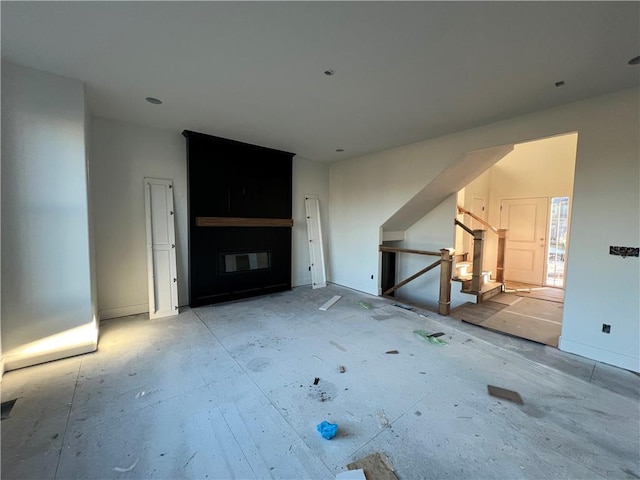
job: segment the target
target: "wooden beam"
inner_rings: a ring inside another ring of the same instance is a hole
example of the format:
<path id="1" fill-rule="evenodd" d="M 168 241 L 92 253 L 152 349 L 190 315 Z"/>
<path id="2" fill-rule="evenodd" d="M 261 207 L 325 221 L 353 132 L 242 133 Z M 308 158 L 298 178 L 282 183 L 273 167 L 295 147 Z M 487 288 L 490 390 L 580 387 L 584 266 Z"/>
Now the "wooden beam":
<path id="1" fill-rule="evenodd" d="M 474 247 L 472 271 L 472 291 L 476 292 L 480 292 L 485 279 L 482 274 L 484 255 L 484 248 L 485 230 L 473 230 L 474 240 Z"/>
<path id="2" fill-rule="evenodd" d="M 439 257 L 441 255 L 440 252 L 429 251 L 409 249 L 399 248 L 380 245 L 379 250 L 381 252 L 387 252 L 406 253 L 419 254 L 424 255 L 437 256 Z"/>
<path id="3" fill-rule="evenodd" d="M 391 288 L 382 293 L 384 295 L 388 295 L 403 286 L 434 268 L 438 266 L 441 262 L 440 258 L 433 263 L 427 267 L 421 270 L 415 274 L 401 282 L 395 285 Z"/>
<path id="4" fill-rule="evenodd" d="M 499 229 L 498 232 L 499 237 L 498 242 L 497 260 L 496 273 L 496 281 L 500 283 L 504 283 L 504 276 L 505 254 L 506 245 L 507 229 Z"/>
<path id="5" fill-rule="evenodd" d="M 196 217 L 196 226 L 199 227 L 293 227 L 293 219 L 267 218 L 248 218 L 226 217 Z"/>
<path id="6" fill-rule="evenodd" d="M 440 315 L 447 316 L 450 314 L 451 294 L 451 284 L 452 270 L 453 250 L 445 249 L 441 249 L 441 261 L 440 280 L 439 299 L 438 312 Z"/>
<path id="7" fill-rule="evenodd" d="M 471 229 L 461 222 L 459 220 L 455 219 L 454 222 L 455 225 L 459 226 L 468 233 L 472 235 L 473 235 L 473 230 Z"/>

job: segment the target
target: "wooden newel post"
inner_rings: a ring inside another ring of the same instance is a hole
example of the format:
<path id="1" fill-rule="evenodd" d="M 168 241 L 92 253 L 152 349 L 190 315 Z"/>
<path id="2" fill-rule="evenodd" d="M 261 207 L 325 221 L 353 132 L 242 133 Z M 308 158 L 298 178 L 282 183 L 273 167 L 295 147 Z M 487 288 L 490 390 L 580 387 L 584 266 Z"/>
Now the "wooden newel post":
<path id="1" fill-rule="evenodd" d="M 472 281 L 471 285 L 474 292 L 480 292 L 484 281 L 482 273 L 484 254 L 484 242 L 485 230 L 473 230 L 474 243 L 473 260 Z"/>
<path id="2" fill-rule="evenodd" d="M 450 314 L 451 292 L 452 262 L 454 251 L 453 249 L 440 249 L 441 256 L 440 265 L 440 283 L 439 304 L 438 311 L 440 315 L 447 316 Z"/>
<path id="3" fill-rule="evenodd" d="M 504 274 L 505 252 L 506 245 L 507 229 L 498 229 L 498 243 L 497 256 L 496 277 L 496 281 L 500 283 L 504 283 Z"/>

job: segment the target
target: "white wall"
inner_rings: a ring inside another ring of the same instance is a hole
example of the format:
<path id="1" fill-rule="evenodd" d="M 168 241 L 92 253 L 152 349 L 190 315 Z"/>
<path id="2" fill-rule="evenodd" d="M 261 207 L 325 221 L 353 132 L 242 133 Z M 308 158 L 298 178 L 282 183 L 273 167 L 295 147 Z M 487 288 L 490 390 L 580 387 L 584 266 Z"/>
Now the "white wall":
<path id="1" fill-rule="evenodd" d="M 379 226 L 449 164 L 466 152 L 498 145 L 515 144 L 566 133 L 578 132 L 578 140 L 571 233 L 571 256 L 568 263 L 561 349 L 634 370 L 640 371 L 640 318 L 638 300 L 640 273 L 637 260 L 608 256 L 608 245 L 635 246 L 639 244 L 640 219 L 635 214 L 640 202 L 639 89 L 633 89 L 515 118 L 470 130 L 366 156 L 345 160 L 330 165 L 331 282 L 377 295 Z M 611 320 L 611 335 L 601 334 L 603 319 Z M 368 280 L 371 273 L 376 273 L 374 280 Z"/>
<path id="2" fill-rule="evenodd" d="M 99 307 L 102 318 L 110 318 L 148 311 L 148 302 L 143 177 L 173 179 L 175 210 L 177 259 L 179 280 L 179 305 L 188 305 L 188 232 L 186 142 L 181 133 L 144 127 L 102 118 L 93 117 L 91 122 L 90 161 L 92 216 L 95 225 Z M 326 240 L 328 228 L 328 164 L 295 157 L 293 163 L 293 195 L 292 282 L 293 286 L 310 284 L 309 260 L 304 203 L 304 194 L 317 194 L 320 198 L 324 235 Z"/>
<path id="3" fill-rule="evenodd" d="M 464 201 L 462 206 L 469 211 L 473 211 L 473 202 L 475 197 L 484 199 L 485 203 L 485 215 L 484 219 L 488 221 L 488 211 L 490 195 L 490 177 L 494 166 L 482 174 L 478 177 L 464 189 Z M 471 253 L 473 242 L 473 237 L 459 227 L 456 227 L 456 239 L 462 239 L 462 249 L 459 253 Z M 467 215 L 461 215 L 457 218 L 470 228 L 473 228 L 473 220 Z M 488 239 L 493 234 L 489 232 L 484 237 Z M 473 260 L 470 255 L 468 261 Z M 503 159 L 497 163 L 504 161 Z M 508 154 L 506 158 L 511 154 Z"/>
<path id="4" fill-rule="evenodd" d="M 93 316 L 87 195 L 84 86 L 77 81 L 3 62 L 2 67 L 2 301 L 2 341 L 7 370 L 95 350 L 97 339 L 97 323 Z"/>
<path id="5" fill-rule="evenodd" d="M 328 241 L 329 235 L 329 200 L 329 164 L 305 159 L 297 156 L 293 160 L 293 200 L 292 211 L 294 223 L 292 234 L 292 286 L 311 285 L 311 278 L 307 231 L 304 198 L 305 194 L 314 194 L 319 196 L 321 224 L 324 246 L 326 268 L 330 267 L 327 260 L 330 254 Z"/>
<path id="6" fill-rule="evenodd" d="M 181 133 L 143 127 L 131 124 L 97 117 L 92 117 L 90 128 L 90 170 L 92 217 L 95 226 L 96 260 L 98 282 L 98 302 L 101 318 L 110 318 L 148 311 L 146 240 L 143 178 L 149 177 L 173 180 L 174 194 L 179 305 L 188 305 L 188 235 L 186 147 L 185 140 Z"/>

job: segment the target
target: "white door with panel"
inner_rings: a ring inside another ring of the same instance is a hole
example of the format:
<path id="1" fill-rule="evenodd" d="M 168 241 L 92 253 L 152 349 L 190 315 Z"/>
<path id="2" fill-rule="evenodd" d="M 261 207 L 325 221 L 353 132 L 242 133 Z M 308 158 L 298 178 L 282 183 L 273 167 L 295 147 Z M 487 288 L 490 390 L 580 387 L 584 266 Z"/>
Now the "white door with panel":
<path id="1" fill-rule="evenodd" d="M 149 315 L 151 319 L 165 317 L 178 314 L 178 298 L 174 215 L 173 192 L 172 182 L 168 180 L 144 178 L 146 218 L 148 281 L 149 305 Z"/>
<path id="2" fill-rule="evenodd" d="M 505 253 L 505 280 L 540 285 L 544 283 L 545 258 L 548 210 L 548 198 L 539 197 L 535 198 L 502 199 L 500 209 L 500 228 L 508 229 Z"/>
<path id="3" fill-rule="evenodd" d="M 305 195 L 305 204 L 310 260 L 310 267 L 312 284 L 312 288 L 320 288 L 326 286 L 326 276 L 321 225 L 319 199 L 318 195 Z"/>

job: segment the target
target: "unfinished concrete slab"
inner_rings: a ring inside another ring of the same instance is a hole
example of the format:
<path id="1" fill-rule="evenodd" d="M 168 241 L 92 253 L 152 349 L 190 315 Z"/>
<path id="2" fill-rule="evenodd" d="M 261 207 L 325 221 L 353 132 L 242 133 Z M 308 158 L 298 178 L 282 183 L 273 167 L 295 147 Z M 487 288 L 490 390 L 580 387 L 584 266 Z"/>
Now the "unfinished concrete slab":
<path id="1" fill-rule="evenodd" d="M 331 285 L 324 289 L 303 288 L 259 298 L 185 311 L 176 317 L 151 321 L 145 314 L 103 322 L 99 352 L 7 373 L 3 379 L 2 400 L 19 398 L 10 417 L 2 422 L 2 478 L 311 478 L 333 478 L 354 461 L 379 452 L 389 457 L 398 478 L 632 478 L 640 475 L 640 413 L 638 408 L 640 378 L 632 373 L 420 310 L 411 311 L 392 306 L 392 302 Z M 497 385 L 520 393 L 523 406 L 488 395 L 486 385 Z M 337 436 L 330 440 L 322 439 L 315 427 L 323 420 L 340 425 Z M 435 345 L 412 333 L 417 330 L 442 333 L 446 345 Z M 317 310 L 332 295 L 343 296 L 328 311 Z M 373 305 L 373 311 L 360 307 L 359 301 Z M 384 322 L 372 317 L 385 315 Z"/>

